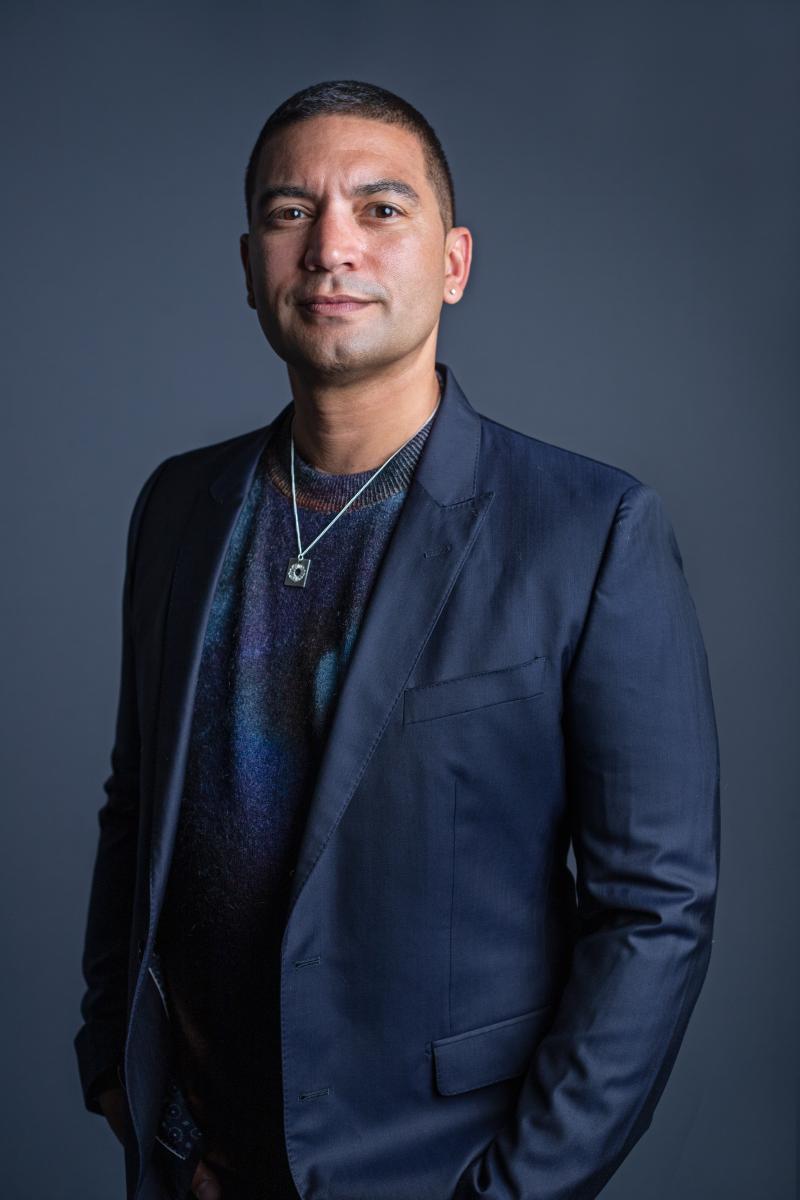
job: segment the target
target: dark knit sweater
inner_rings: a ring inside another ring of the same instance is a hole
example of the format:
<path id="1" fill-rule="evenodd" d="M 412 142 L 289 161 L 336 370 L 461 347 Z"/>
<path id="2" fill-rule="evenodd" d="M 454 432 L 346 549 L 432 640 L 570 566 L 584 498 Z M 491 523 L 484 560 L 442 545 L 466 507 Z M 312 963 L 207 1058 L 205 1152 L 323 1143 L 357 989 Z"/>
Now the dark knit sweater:
<path id="1" fill-rule="evenodd" d="M 280 1054 L 279 955 L 291 876 L 334 706 L 374 578 L 435 415 L 391 461 L 310 551 L 309 578 L 304 589 L 283 583 L 289 558 L 298 554 L 291 488 L 289 429 L 292 404 L 263 453 L 229 543 L 207 625 L 196 694 L 187 768 L 173 858 L 157 940 L 174 1037 L 178 1078 L 208 1145 L 209 1158 L 222 1158 L 273 1200 L 297 1200 L 284 1150 Z M 301 542 L 305 548 L 375 471 L 336 475 L 314 469 L 295 452 L 295 477 Z"/>

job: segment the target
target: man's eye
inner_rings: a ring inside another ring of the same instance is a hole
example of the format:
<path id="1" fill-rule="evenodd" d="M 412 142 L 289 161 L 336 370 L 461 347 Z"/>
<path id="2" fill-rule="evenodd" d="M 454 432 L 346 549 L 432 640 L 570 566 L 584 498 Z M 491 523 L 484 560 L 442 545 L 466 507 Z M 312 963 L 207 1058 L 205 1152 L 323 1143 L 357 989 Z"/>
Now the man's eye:
<path id="1" fill-rule="evenodd" d="M 276 210 L 273 214 L 274 218 L 290 220 L 290 223 L 296 223 L 293 218 L 289 218 L 287 214 L 294 213 L 302 216 L 306 215 L 303 210 L 296 206 L 289 206 L 280 210 Z M 386 203 L 379 202 L 370 206 L 373 210 L 378 210 L 381 215 L 382 219 L 386 218 L 382 215 L 388 210 L 389 216 L 399 214 L 399 210 L 396 206 Z"/>
<path id="2" fill-rule="evenodd" d="M 301 213 L 304 211 L 295 206 L 291 206 L 277 211 L 274 215 L 277 217 L 283 217 L 287 213 L 293 212 L 294 213 Z"/>

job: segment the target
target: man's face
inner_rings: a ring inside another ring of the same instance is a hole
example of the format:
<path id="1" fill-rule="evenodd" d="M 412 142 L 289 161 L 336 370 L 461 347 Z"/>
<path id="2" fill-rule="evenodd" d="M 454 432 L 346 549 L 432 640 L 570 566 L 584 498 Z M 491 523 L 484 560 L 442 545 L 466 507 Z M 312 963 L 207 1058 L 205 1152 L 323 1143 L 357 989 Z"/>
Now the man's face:
<path id="1" fill-rule="evenodd" d="M 251 227 L 240 245 L 250 298 L 268 342 L 282 359 L 305 374 L 322 379 L 358 379 L 404 358 L 436 337 L 448 270 L 453 271 L 450 249 L 458 231 L 445 232 L 435 194 L 427 178 L 421 145 L 415 134 L 398 127 L 351 115 L 315 117 L 285 128 L 271 138 L 261 152 L 252 203 Z M 315 296 L 336 297 L 347 294 L 361 301 L 354 306 L 314 308 L 307 303 Z"/>

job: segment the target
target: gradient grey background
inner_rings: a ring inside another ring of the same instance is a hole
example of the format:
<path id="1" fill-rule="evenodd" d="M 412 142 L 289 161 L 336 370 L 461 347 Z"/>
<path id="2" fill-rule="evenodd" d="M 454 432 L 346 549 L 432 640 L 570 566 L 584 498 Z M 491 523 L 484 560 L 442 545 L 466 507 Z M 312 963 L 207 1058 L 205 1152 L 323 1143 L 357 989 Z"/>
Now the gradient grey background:
<path id="1" fill-rule="evenodd" d="M 475 235 L 474 266 L 465 299 L 443 313 L 439 347 L 476 409 L 526 432 L 625 468 L 660 491 L 674 525 L 707 645 L 721 741 L 723 826 L 722 869 L 714 947 L 708 978 L 653 1124 L 602 1194 L 615 1200 L 788 1200 L 796 1194 L 797 607 L 798 179 L 798 7 L 785 3 L 331 4 L 5 3 L 2 20 L 5 150 L 3 158 L 4 577 L 3 829 L 2 1196 L 22 1200 L 111 1200 L 124 1195 L 122 1151 L 102 1120 L 83 1110 L 72 1041 L 79 1024 L 80 955 L 103 780 L 110 768 L 120 649 L 120 602 L 126 525 L 137 490 L 165 456 L 262 426 L 290 399 L 287 375 L 247 306 L 237 242 L 245 227 L 242 183 L 247 157 L 264 118 L 290 93 L 320 79 L 357 78 L 387 86 L 421 108 L 443 140 L 456 180 L 458 217 Z"/>

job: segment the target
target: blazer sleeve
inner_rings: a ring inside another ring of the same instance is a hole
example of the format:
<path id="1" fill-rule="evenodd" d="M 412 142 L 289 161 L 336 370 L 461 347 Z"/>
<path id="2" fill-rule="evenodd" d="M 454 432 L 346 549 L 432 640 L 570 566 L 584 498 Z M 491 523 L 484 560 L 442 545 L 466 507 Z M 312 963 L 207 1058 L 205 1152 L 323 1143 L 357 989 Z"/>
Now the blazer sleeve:
<path id="1" fill-rule="evenodd" d="M 718 738 L 705 649 L 675 536 L 658 493 L 638 482 L 622 494 L 600 564 L 587 614 L 564 684 L 563 727 L 568 803 L 576 867 L 577 933 L 570 970 L 552 1026 L 537 1047 L 523 1079 L 513 1117 L 459 1176 L 453 1200 L 590 1200 L 598 1194 L 649 1125 L 674 1063 L 709 965 L 719 869 L 720 837 Z"/>
<path id="2" fill-rule="evenodd" d="M 140 745 L 131 614 L 131 595 L 137 546 L 143 514 L 157 480 L 169 459 L 159 464 L 142 485 L 129 520 L 122 604 L 122 653 L 115 739 L 111 755 L 112 772 L 102 786 L 107 798 L 98 813 L 99 833 L 91 886 L 81 966 L 86 987 L 80 1005 L 83 1023 L 74 1040 L 85 1107 L 92 1112 L 102 1112 L 97 1099 L 102 1086 L 122 1061 L 126 1030 L 128 957 L 136 863 L 139 801 L 139 761 Z"/>

